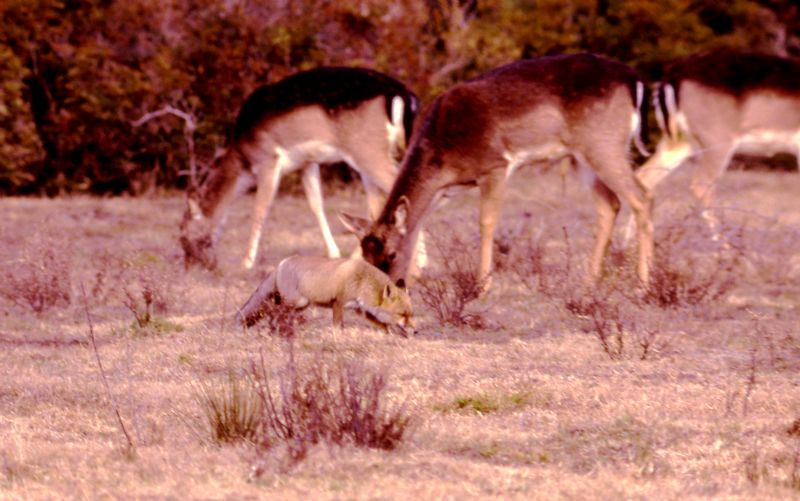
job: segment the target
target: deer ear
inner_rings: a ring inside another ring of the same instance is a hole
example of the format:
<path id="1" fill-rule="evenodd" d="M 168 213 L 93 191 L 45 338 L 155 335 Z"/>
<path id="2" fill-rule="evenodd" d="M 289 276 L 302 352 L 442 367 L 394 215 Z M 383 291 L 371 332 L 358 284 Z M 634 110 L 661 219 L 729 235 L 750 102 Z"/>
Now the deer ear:
<path id="1" fill-rule="evenodd" d="M 394 223 L 396 227 L 401 235 L 405 235 L 407 232 L 407 221 L 409 209 L 409 199 L 405 196 L 401 196 L 398 202 L 398 206 L 396 208 L 394 212 Z"/>
<path id="2" fill-rule="evenodd" d="M 372 223 L 367 219 L 351 215 L 343 212 L 339 212 L 338 217 L 347 230 L 358 237 L 360 239 L 366 235 Z"/>

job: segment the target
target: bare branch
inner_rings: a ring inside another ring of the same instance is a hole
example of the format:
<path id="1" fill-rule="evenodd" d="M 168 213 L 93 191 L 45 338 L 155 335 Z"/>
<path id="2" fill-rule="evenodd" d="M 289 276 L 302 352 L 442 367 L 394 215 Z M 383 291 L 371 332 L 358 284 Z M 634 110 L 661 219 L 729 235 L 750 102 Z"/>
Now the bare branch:
<path id="1" fill-rule="evenodd" d="M 138 127 L 153 119 L 169 114 L 180 118 L 185 122 L 184 133 L 184 137 L 187 144 L 189 167 L 188 175 L 189 177 L 189 185 L 191 190 L 197 190 L 197 168 L 195 152 L 194 133 L 197 127 L 195 117 L 191 114 L 176 108 L 170 105 L 167 105 L 159 110 L 146 113 L 136 121 L 130 122 L 134 127 Z"/>
<path id="2" fill-rule="evenodd" d="M 193 133 L 196 129 L 196 121 L 194 116 L 170 105 L 166 105 L 160 110 L 149 112 L 144 115 L 136 121 L 130 122 L 134 127 L 138 127 L 151 120 L 167 114 L 173 115 L 183 119 L 186 125 L 185 130 L 187 132 Z"/>
<path id="3" fill-rule="evenodd" d="M 101 360 L 97 346 L 94 333 L 93 326 L 89 310 L 87 297 L 82 282 L 81 284 L 81 292 L 87 321 L 89 328 L 90 338 L 101 377 L 105 387 L 108 396 L 114 408 L 115 413 L 122 432 L 127 440 L 128 450 L 132 450 L 134 446 L 131 438 L 125 427 L 120 411 L 111 391 Z"/>

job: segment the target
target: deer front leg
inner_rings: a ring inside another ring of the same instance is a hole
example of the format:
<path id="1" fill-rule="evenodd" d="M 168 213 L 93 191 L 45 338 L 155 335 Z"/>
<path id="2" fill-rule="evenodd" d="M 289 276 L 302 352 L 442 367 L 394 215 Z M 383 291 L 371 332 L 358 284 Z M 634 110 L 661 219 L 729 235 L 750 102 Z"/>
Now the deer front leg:
<path id="1" fill-rule="evenodd" d="M 362 176 L 362 182 L 365 192 L 369 217 L 371 221 L 377 220 L 382 210 L 385 200 L 385 193 L 375 183 L 365 176 Z"/>
<path id="2" fill-rule="evenodd" d="M 332 258 L 337 258 L 341 256 L 340 251 L 334 239 L 324 212 L 323 200 L 320 177 L 320 169 L 318 164 L 312 163 L 304 169 L 302 180 L 304 189 L 309 206 L 316 217 L 321 230 L 327 251 L 327 255 Z"/>
<path id="3" fill-rule="evenodd" d="M 505 189 L 506 177 L 506 170 L 498 168 L 491 171 L 479 181 L 480 197 L 480 252 L 479 279 L 482 284 L 482 292 L 486 293 L 491 285 L 493 238 L 498 221 Z"/>
<path id="4" fill-rule="evenodd" d="M 257 186 L 256 199 L 253 214 L 247 254 L 243 262 L 244 269 L 250 269 L 254 266 L 258 251 L 262 230 L 272 202 L 279 186 L 284 160 L 283 156 L 277 155 L 277 160 L 273 163 L 272 168 L 266 166 L 254 169 L 257 173 Z"/>

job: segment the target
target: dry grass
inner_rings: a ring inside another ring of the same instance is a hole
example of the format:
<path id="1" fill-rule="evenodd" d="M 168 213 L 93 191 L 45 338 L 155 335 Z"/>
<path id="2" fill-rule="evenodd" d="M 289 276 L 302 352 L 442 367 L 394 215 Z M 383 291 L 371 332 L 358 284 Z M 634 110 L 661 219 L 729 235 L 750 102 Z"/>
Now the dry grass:
<path id="1" fill-rule="evenodd" d="M 250 199 L 236 206 L 220 246 L 219 271 L 184 270 L 177 235 L 184 202 L 180 196 L 151 199 L 2 199 L 4 222 L 0 227 L 0 276 L 29 273 L 17 263 L 35 261 L 52 249 L 56 264 L 37 268 L 44 278 L 63 264 L 70 301 L 58 300 L 36 313 L 18 285 L 0 296 L 0 499 L 96 498 L 466 498 L 679 499 L 709 497 L 736 499 L 792 499 L 800 495 L 797 374 L 800 370 L 800 218 L 800 177 L 796 173 L 730 172 L 724 176 L 718 203 L 735 251 L 730 261 L 718 260 L 677 181 L 670 181 L 658 192 L 656 230 L 664 270 L 673 270 L 662 287 L 668 300 L 651 300 L 629 280 L 630 255 L 616 242 L 602 288 L 588 290 L 581 281 L 591 240 L 593 215 L 588 191 L 571 180 L 563 194 L 557 172 L 539 176 L 523 169 L 509 190 L 502 229 L 506 246 L 490 294 L 469 304 L 465 312 L 480 311 L 484 326 L 443 325 L 412 289 L 421 335 L 405 340 L 376 331 L 355 315 L 347 316 L 348 329 L 334 333 L 326 309 L 308 309 L 292 340 L 298 362 L 333 359 L 346 366 L 379 367 L 389 375 L 381 392 L 382 403 L 413 419 L 415 429 L 391 450 L 356 447 L 350 443 L 309 445 L 303 460 L 286 467 L 287 445 L 260 450 L 247 440 L 218 444 L 209 435 L 209 417 L 198 402 L 198 380 L 224 401 L 231 373 L 247 377 L 251 363 L 262 352 L 274 391 L 286 363 L 285 338 L 242 329 L 232 322 L 236 309 L 259 282 L 259 273 L 237 270 L 245 245 Z M 322 252 L 316 225 L 302 198 L 294 195 L 277 199 L 266 230 L 258 270 L 293 252 Z M 453 200 L 432 218 L 431 229 L 446 227 L 468 242 L 477 240 L 477 206 L 474 194 Z M 78 290 L 84 284 L 110 394 L 99 375 Z M 326 199 L 327 210 L 364 211 L 360 194 Z M 124 448 L 115 407 L 130 434 L 134 449 Z M 710 285 L 703 298 L 689 293 L 692 281 Z M 351 250 L 356 243 L 334 226 L 341 247 Z M 442 276 L 446 264 L 434 259 L 430 276 Z M 131 307 L 151 324 L 142 334 Z M 219 417 L 248 413 L 221 409 Z M 353 380 L 363 386 L 371 381 L 365 374 Z"/>

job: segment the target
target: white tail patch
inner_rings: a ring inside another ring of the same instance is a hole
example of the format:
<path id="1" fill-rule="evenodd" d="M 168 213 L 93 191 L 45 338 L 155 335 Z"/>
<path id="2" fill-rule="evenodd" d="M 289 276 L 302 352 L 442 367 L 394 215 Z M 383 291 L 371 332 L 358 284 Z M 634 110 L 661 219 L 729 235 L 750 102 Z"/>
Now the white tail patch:
<path id="1" fill-rule="evenodd" d="M 644 99 L 644 85 L 641 81 L 637 81 L 636 86 L 636 97 L 635 108 L 632 114 L 631 121 L 631 138 L 637 149 L 643 156 L 650 156 L 650 152 L 648 151 L 641 138 L 642 122 L 642 106 Z"/>
<path id="2" fill-rule="evenodd" d="M 664 96 L 664 101 L 668 116 L 662 118 L 666 126 L 665 130 L 670 137 L 677 138 L 678 133 L 677 114 L 677 105 L 675 91 L 674 87 L 670 84 L 664 84 L 663 90 Z"/>
<path id="3" fill-rule="evenodd" d="M 405 104 L 403 98 L 399 96 L 393 96 L 391 103 L 391 113 L 390 120 L 387 124 L 387 132 L 390 145 L 390 151 L 401 150 L 405 148 L 405 137 L 404 118 Z"/>

